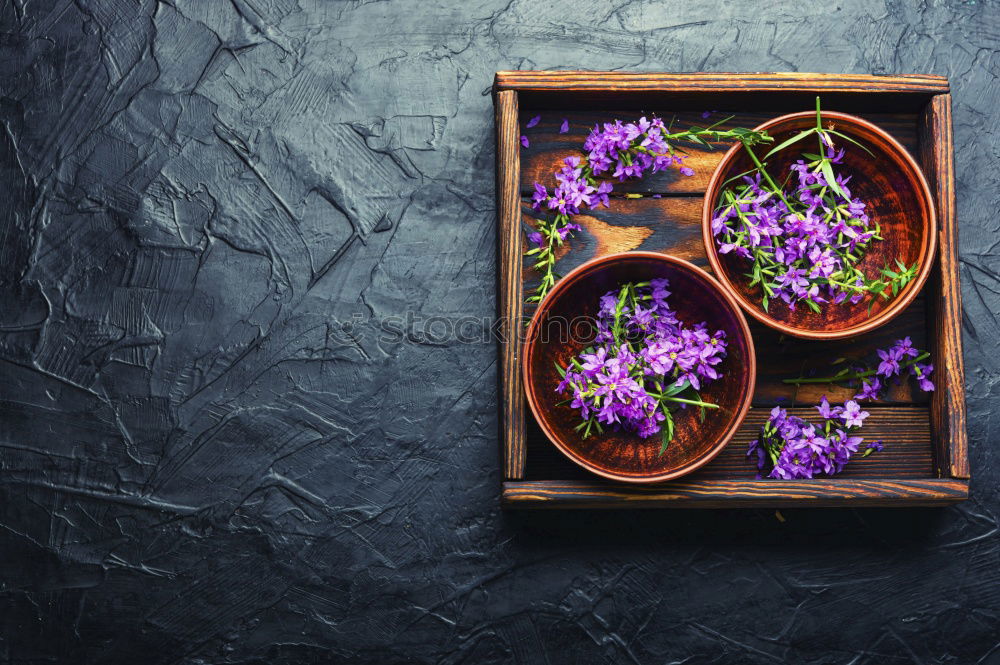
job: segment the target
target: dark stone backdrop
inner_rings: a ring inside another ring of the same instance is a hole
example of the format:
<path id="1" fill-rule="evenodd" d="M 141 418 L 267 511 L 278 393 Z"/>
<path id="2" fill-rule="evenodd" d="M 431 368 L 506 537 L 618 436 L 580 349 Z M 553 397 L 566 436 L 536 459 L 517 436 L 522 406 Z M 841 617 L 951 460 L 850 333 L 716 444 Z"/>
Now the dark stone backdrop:
<path id="1" fill-rule="evenodd" d="M 206 0 L 8 0 L 0 3 L 0 295 L 0 660 L 6 663 L 897 663 L 1000 663 L 1000 578 L 996 451 L 1000 286 L 997 213 L 1000 5 L 974 1 L 739 3 L 728 0 L 653 2 Z M 786 511 L 784 524 L 771 511 L 506 515 L 498 507 L 494 344 L 440 342 L 377 323 L 393 315 L 490 317 L 494 311 L 493 117 L 489 90 L 494 70 L 519 68 L 930 73 L 950 76 L 954 97 L 970 439 L 974 480 L 969 502 L 946 510 Z"/>

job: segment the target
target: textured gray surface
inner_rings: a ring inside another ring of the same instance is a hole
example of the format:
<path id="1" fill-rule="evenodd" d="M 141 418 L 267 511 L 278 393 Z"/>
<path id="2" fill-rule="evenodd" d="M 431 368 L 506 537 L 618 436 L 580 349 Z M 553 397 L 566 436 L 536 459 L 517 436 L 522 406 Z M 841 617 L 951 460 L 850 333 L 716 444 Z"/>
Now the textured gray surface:
<path id="1" fill-rule="evenodd" d="M 424 2 L 9 0 L 0 3 L 0 252 L 0 660 L 11 663 L 553 663 L 995 663 L 1000 662 L 999 462 L 992 446 L 998 424 L 1000 269 L 997 214 L 1000 6 L 979 2 L 698 2 Z M 950 76 L 954 97 L 972 483 L 971 501 L 945 510 L 786 512 L 784 524 L 768 512 L 504 515 L 498 508 L 494 345 L 440 341 L 432 318 L 469 316 L 466 331 L 477 331 L 494 312 L 493 120 L 489 88 L 494 70 L 520 68 L 931 73 Z"/>

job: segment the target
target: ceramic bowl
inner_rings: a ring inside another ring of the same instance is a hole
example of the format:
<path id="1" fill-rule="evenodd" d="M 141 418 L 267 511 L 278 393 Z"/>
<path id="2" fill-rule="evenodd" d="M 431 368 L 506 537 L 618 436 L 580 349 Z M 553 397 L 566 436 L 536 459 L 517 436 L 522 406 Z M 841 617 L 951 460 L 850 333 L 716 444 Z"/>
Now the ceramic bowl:
<path id="1" fill-rule="evenodd" d="M 866 202 L 866 211 L 872 221 L 880 224 L 883 241 L 872 241 L 859 267 L 871 279 L 886 264 L 895 269 L 894 261 L 898 258 L 908 265 L 919 262 L 917 275 L 897 296 L 889 300 L 878 299 L 870 311 L 868 298 L 856 304 L 824 305 L 818 314 L 800 302 L 794 311 L 781 301 L 771 301 L 767 312 L 762 307 L 760 286 L 750 287 L 746 276 L 751 262 L 734 254 L 720 255 L 711 230 L 711 225 L 725 182 L 753 166 L 744 146 L 739 143 L 727 152 L 713 174 L 704 200 L 702 222 L 703 239 L 712 271 L 727 292 L 733 296 L 747 314 L 773 329 L 796 337 L 820 340 L 840 339 L 865 333 L 888 323 L 911 303 L 924 284 L 932 267 L 936 245 L 936 218 L 932 195 L 923 173 L 911 155 L 890 135 L 866 120 L 842 113 L 823 112 L 823 127 L 832 128 L 863 144 L 873 155 L 846 140 L 834 137 L 837 147 L 846 149 L 844 163 L 835 167 L 837 172 L 851 177 L 849 185 L 852 195 Z M 815 112 L 802 112 L 779 117 L 758 126 L 774 137 L 774 146 L 815 124 Z M 779 183 L 788 174 L 790 165 L 800 158 L 801 151 L 816 152 L 815 137 L 809 137 L 786 148 L 768 159 L 768 171 Z M 763 157 L 769 149 L 766 145 L 754 148 L 758 157 Z"/>
<path id="2" fill-rule="evenodd" d="M 748 326 L 735 299 L 724 291 L 707 272 L 683 260 L 654 252 L 629 252 L 601 257 L 581 265 L 559 281 L 536 310 L 527 330 L 522 362 L 527 400 L 535 419 L 552 443 L 573 462 L 603 477 L 626 482 L 645 483 L 669 480 L 694 471 L 714 458 L 732 438 L 749 409 L 755 381 L 755 353 Z M 656 277 L 669 279 L 669 303 L 687 326 L 706 321 L 711 329 L 724 329 L 728 341 L 727 356 L 718 367 L 723 376 L 700 391 L 704 400 L 720 405 L 720 409 L 709 411 L 703 423 L 699 421 L 697 408 L 679 409 L 675 412 L 676 435 L 662 455 L 660 434 L 643 439 L 630 432 L 607 429 L 584 438 L 574 429 L 580 421 L 579 411 L 559 402 L 566 398 L 555 391 L 560 378 L 554 362 L 565 368 L 570 359 L 592 344 L 599 297 L 626 282 L 646 281 Z"/>

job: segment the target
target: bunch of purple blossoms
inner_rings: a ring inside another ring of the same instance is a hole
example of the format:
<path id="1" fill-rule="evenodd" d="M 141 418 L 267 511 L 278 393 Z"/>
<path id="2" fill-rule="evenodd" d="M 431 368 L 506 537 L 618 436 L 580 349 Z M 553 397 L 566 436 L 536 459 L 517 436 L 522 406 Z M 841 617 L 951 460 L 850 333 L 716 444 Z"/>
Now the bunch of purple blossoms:
<path id="1" fill-rule="evenodd" d="M 822 425 L 816 426 L 778 406 L 774 407 L 758 438 L 750 443 L 747 458 L 755 459 L 759 476 L 785 480 L 814 477 L 821 475 L 831 476 L 841 472 L 863 442 L 863 437 L 854 435 L 869 415 L 853 399 L 842 406 L 832 407 L 825 396 L 816 408 L 823 419 Z M 880 441 L 868 445 L 862 455 L 883 449 Z"/>
<path id="2" fill-rule="evenodd" d="M 556 389 L 560 393 L 570 392 L 569 404 L 580 412 L 582 421 L 577 428 L 586 439 L 593 428 L 602 433 L 604 426 L 619 427 L 645 438 L 660 432 L 662 440 L 661 455 L 673 437 L 674 425 L 671 407 L 697 406 L 702 410 L 719 406 L 702 401 L 698 391 L 706 384 L 721 377 L 717 367 L 726 356 L 725 332 L 720 330 L 711 334 L 705 322 L 687 328 L 679 319 L 666 301 L 670 294 L 667 279 L 654 279 L 648 282 L 624 284 L 618 292 L 610 291 L 600 298 L 595 346 L 587 349 L 565 367 L 557 366 L 562 378 Z"/>
<path id="3" fill-rule="evenodd" d="M 933 364 L 921 362 L 929 358 L 930 353 L 915 348 L 909 336 L 898 340 L 888 349 L 877 349 L 878 365 L 873 368 L 863 365 L 846 366 L 833 376 L 786 379 L 784 383 L 795 385 L 825 383 L 839 383 L 861 389 L 854 397 L 857 400 L 879 400 L 888 388 L 890 380 L 894 379 L 898 383 L 907 373 L 916 379 L 921 390 L 931 392 L 936 388 L 930 378 L 934 368 Z M 838 359 L 835 364 L 845 363 L 846 359 Z"/>
<path id="4" fill-rule="evenodd" d="M 528 298 L 528 302 L 539 302 L 557 280 L 554 270 L 556 248 L 581 227 L 569 221 L 571 217 L 586 209 L 609 205 L 609 195 L 613 188 L 611 181 L 599 177 L 617 178 L 619 182 L 676 166 L 684 176 L 694 175 L 694 170 L 683 165 L 684 155 L 674 146 L 674 142 L 683 141 L 711 147 L 710 141 L 740 140 L 749 145 L 772 140 L 765 133 L 739 128 L 727 130 L 717 129 L 728 117 L 706 128 L 696 127 L 674 133 L 658 118 L 648 119 L 643 117 L 634 123 L 623 123 L 619 120 L 594 127 L 584 143 L 585 156 L 572 156 L 563 160 L 563 166 L 555 175 L 557 185 L 551 190 L 539 183 L 534 184 L 533 209 L 553 213 L 553 219 L 539 219 L 536 230 L 527 236 L 533 245 L 525 254 L 535 257 L 534 267 L 542 273 L 542 279 L 534 295 Z M 569 128 L 565 120 L 560 134 Z M 529 125 L 538 121 L 534 117 Z"/>
<path id="5" fill-rule="evenodd" d="M 843 165 L 845 149 L 836 150 L 833 135 L 853 141 L 850 137 L 822 127 L 819 102 L 817 98 L 817 125 L 772 149 L 763 159 L 814 133 L 818 136 L 819 154 L 806 153 L 789 168 L 795 175 L 796 184 L 787 192 L 776 184 L 749 146 L 745 148 L 757 167 L 752 174 L 743 176 L 741 186 L 724 190 L 718 211 L 711 223 L 719 254 L 731 253 L 751 261 L 750 286 L 761 284 L 762 304 L 766 311 L 771 301 L 779 298 L 793 311 L 801 301 L 818 314 L 821 303 L 859 302 L 866 297 L 889 297 L 888 290 L 895 296 L 916 275 L 917 265 L 907 266 L 897 259 L 894 269 L 884 267 L 877 278 L 871 280 L 857 267 L 872 241 L 881 239 L 879 225 L 869 220 L 864 202 L 852 196 L 848 186 L 850 178 L 834 172 L 833 166 Z"/>

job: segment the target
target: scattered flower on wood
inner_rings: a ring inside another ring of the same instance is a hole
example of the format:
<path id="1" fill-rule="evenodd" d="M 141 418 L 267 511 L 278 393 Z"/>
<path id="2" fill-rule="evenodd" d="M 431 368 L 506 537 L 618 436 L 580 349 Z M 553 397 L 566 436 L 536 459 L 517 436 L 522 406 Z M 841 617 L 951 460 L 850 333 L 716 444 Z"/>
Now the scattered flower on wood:
<path id="1" fill-rule="evenodd" d="M 758 438 L 750 443 L 747 456 L 757 462 L 758 476 L 785 479 L 810 478 L 820 475 L 831 476 L 842 471 L 852 456 L 861 451 L 862 457 L 884 449 L 883 441 L 877 440 L 860 449 L 864 439 L 856 434 L 870 414 L 862 408 L 858 401 L 881 399 L 891 380 L 900 381 L 908 374 L 916 379 L 920 388 L 925 391 L 934 391 L 930 377 L 934 365 L 922 363 L 930 354 L 914 348 L 909 336 L 898 340 L 888 349 L 877 350 L 877 360 L 872 360 L 873 368 L 847 365 L 834 376 L 787 379 L 784 383 L 793 384 L 841 383 L 861 390 L 842 406 L 831 406 L 825 395 L 816 409 L 823 420 L 821 425 L 811 424 L 801 417 L 790 415 L 780 407 L 774 407 Z M 836 359 L 835 364 L 846 364 L 846 359 Z"/>
<path id="2" fill-rule="evenodd" d="M 555 187 L 534 183 L 533 209 L 548 213 L 552 217 L 537 221 L 537 230 L 528 235 L 532 246 L 525 254 L 534 257 L 534 266 L 541 274 L 541 282 L 527 302 L 539 302 L 548 292 L 558 279 L 554 271 L 556 248 L 581 227 L 569 220 L 582 210 L 609 205 L 609 195 L 613 189 L 612 178 L 622 182 L 673 167 L 685 176 L 694 176 L 694 170 L 682 164 L 686 156 L 676 143 L 685 142 L 712 148 L 712 143 L 738 139 L 748 146 L 772 140 L 767 134 L 743 128 L 719 129 L 729 118 L 725 118 L 707 127 L 694 127 L 674 133 L 661 119 L 641 117 L 637 122 L 623 123 L 619 120 L 594 127 L 583 145 L 584 155 L 565 158 L 561 169 L 554 175 L 556 182 Z M 564 118 L 560 133 L 568 131 L 570 123 Z M 521 142 L 524 147 L 530 146 L 527 137 L 522 135 Z M 537 116 L 527 123 L 528 129 L 536 124 Z"/>
<path id="3" fill-rule="evenodd" d="M 813 424 L 800 417 L 790 414 L 778 405 L 773 408 L 757 439 L 751 442 L 746 456 L 756 461 L 759 476 L 786 480 L 834 475 L 842 471 L 864 441 L 863 437 L 856 435 L 869 415 L 855 400 L 848 401 L 842 406 L 831 406 L 825 396 L 817 408 L 822 421 L 819 425 Z M 878 441 L 866 447 L 862 453 L 862 457 L 882 449 L 882 443 Z"/>
<path id="4" fill-rule="evenodd" d="M 811 377 L 801 377 L 793 379 L 785 379 L 784 383 L 796 385 L 829 383 L 844 385 L 858 390 L 854 400 L 871 401 L 881 399 L 893 381 L 899 383 L 907 376 L 914 378 L 922 391 L 929 392 L 934 390 L 935 386 L 930 377 L 934 369 L 933 364 L 922 362 L 929 358 L 930 353 L 915 348 L 909 336 L 898 340 L 889 349 L 878 349 L 874 358 L 867 362 L 850 362 L 845 358 L 837 358 L 833 364 L 844 366 L 833 376 Z"/>

